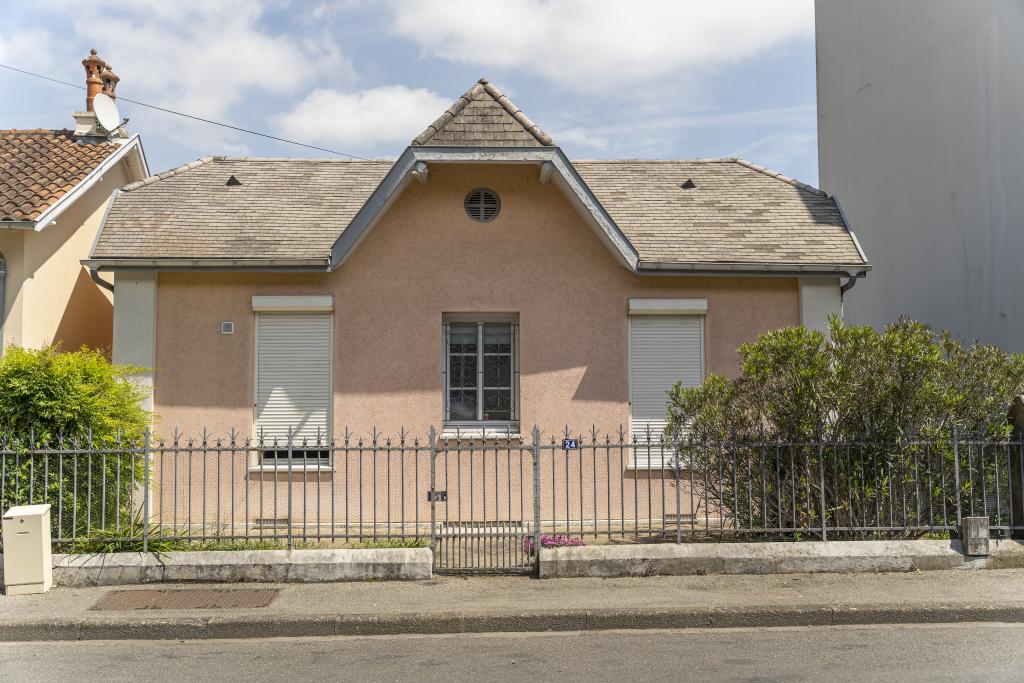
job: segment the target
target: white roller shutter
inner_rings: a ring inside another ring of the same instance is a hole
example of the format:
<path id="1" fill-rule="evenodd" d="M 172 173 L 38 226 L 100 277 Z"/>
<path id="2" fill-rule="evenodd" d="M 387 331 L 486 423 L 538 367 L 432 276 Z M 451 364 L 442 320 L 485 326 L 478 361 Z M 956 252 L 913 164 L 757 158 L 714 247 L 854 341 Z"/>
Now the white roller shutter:
<path id="1" fill-rule="evenodd" d="M 703 381 L 703 317 L 695 315 L 633 315 L 630 319 L 630 380 L 631 434 L 641 443 L 646 442 L 649 429 L 652 442 L 659 439 L 667 423 L 668 390 L 679 380 L 686 386 L 697 386 Z M 654 464 L 655 453 L 651 453 L 651 463 L 647 462 L 646 449 L 637 448 L 635 459 L 636 467 L 645 467 Z"/>
<path id="2" fill-rule="evenodd" d="M 256 422 L 256 434 L 262 433 L 267 444 L 276 438 L 279 444 L 285 444 L 289 429 L 294 430 L 296 443 L 305 438 L 310 445 L 316 444 L 318 433 L 322 440 L 329 439 L 329 428 L 331 401 L 331 356 L 332 316 L 328 313 L 262 313 L 257 313 Z"/>

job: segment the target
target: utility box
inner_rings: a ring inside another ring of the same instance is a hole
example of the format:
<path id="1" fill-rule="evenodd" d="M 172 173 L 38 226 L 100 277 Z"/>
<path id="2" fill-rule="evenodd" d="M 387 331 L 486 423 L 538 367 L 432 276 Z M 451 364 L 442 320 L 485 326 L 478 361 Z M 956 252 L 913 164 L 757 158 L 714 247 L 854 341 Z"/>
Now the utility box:
<path id="1" fill-rule="evenodd" d="M 2 521 L 4 576 L 6 595 L 21 595 L 47 592 L 52 586 L 52 573 L 50 504 L 11 507 L 4 515 Z"/>

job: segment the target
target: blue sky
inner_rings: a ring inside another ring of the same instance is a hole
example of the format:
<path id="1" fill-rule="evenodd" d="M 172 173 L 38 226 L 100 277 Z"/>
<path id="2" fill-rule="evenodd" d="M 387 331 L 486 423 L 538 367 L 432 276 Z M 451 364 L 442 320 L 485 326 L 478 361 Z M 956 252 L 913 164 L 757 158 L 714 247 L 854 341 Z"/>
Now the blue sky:
<path id="1" fill-rule="evenodd" d="M 481 75 L 495 83 L 574 158 L 679 158 L 739 156 L 816 184 L 815 67 L 812 0 L 636 0 L 384 0 L 316 2 L 277 0 L 52 0 L 32 2 L 4 0 L 0 63 L 84 84 L 81 60 L 94 46 L 121 78 L 118 95 L 365 157 L 392 157 Z M 142 136 L 153 173 L 211 154 L 270 156 L 325 156 L 312 151 L 182 119 L 121 101 L 121 114 L 131 119 L 127 129 Z M 85 105 L 80 91 L 0 70 L 0 87 L 7 95 L 0 110 L 0 128 L 59 128 L 72 126 L 71 112 Z"/>

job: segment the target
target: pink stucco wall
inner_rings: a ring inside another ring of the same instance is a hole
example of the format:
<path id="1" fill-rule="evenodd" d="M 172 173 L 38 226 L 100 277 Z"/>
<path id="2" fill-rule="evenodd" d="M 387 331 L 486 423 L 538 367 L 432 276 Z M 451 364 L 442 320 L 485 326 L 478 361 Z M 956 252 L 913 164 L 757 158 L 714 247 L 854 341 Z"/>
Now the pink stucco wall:
<path id="1" fill-rule="evenodd" d="M 413 183 L 341 268 L 331 274 L 160 273 L 158 278 L 155 401 L 159 430 L 166 435 L 176 427 L 191 435 L 206 427 L 215 433 L 252 430 L 253 412 L 254 322 L 252 294 L 333 294 L 335 305 L 334 424 L 337 435 L 345 425 L 364 435 L 373 427 L 392 434 L 402 426 L 421 434 L 442 420 L 442 314 L 456 312 L 519 313 L 521 424 L 559 432 L 566 423 L 580 429 L 616 430 L 628 423 L 627 302 L 631 298 L 707 298 L 705 371 L 730 374 L 737 369 L 736 347 L 764 330 L 799 323 L 799 297 L 796 279 L 639 277 L 624 269 L 553 185 L 539 185 L 535 166 L 434 166 L 427 184 Z M 489 186 L 501 195 L 502 210 L 495 222 L 483 224 L 469 220 L 463 209 L 464 194 L 476 187 Z M 235 335 L 220 335 L 220 321 L 235 321 Z"/>
<path id="2" fill-rule="evenodd" d="M 254 295 L 331 294 L 335 300 L 333 437 L 340 439 L 346 426 L 365 438 L 375 425 L 381 433 L 395 435 L 401 426 L 421 437 L 442 421 L 442 316 L 446 313 L 517 313 L 520 325 L 520 401 L 523 432 L 537 423 L 551 440 L 568 424 L 575 430 L 609 432 L 628 427 L 628 299 L 633 298 L 706 298 L 705 372 L 733 374 L 737 369 L 736 347 L 764 330 L 799 323 L 799 297 L 796 279 L 637 277 L 620 265 L 554 185 L 539 185 L 535 166 L 434 166 L 425 186 L 414 182 L 340 269 L 330 274 L 164 273 L 158 274 L 155 381 L 156 430 L 166 438 L 177 428 L 185 435 L 251 433 L 254 416 Z M 404 454 L 404 469 L 386 452 L 338 454 L 332 470 L 293 475 L 247 470 L 254 456 L 239 451 L 196 456 L 190 471 L 179 455 L 162 455 L 154 465 L 163 522 L 228 523 L 252 524 L 254 519 L 287 517 L 288 488 L 292 488 L 292 522 L 316 525 L 430 521 L 423 494 L 428 487 L 429 461 L 422 451 Z M 631 471 L 628 449 L 588 452 L 582 460 L 553 448 L 542 467 L 542 516 L 547 520 L 583 515 L 601 520 L 655 520 L 675 514 L 675 490 L 664 471 Z M 438 467 L 466 468 L 477 458 L 477 484 L 438 481 L 450 491 L 449 503 L 439 506 L 439 520 L 479 518 L 487 501 L 489 519 L 523 519 L 516 490 L 526 486 L 527 519 L 532 518 L 532 472 L 518 475 L 522 450 L 501 451 L 500 446 L 489 454 L 448 455 Z M 497 190 L 503 203 L 500 216 L 490 224 L 473 223 L 462 210 L 465 193 L 481 185 Z M 690 511 L 692 496 L 684 480 L 678 513 Z M 485 487 L 479 479 L 485 461 L 496 472 Z M 220 334 L 221 321 L 235 321 L 235 335 Z M 174 485 L 175 457 L 180 477 Z"/>

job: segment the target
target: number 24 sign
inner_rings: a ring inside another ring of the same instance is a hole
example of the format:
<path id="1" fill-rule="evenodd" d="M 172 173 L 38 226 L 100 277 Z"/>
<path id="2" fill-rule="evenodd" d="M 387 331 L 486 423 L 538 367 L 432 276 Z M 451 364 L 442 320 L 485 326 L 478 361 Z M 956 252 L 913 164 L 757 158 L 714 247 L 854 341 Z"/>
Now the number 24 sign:
<path id="1" fill-rule="evenodd" d="M 577 450 L 579 447 L 579 440 L 574 438 L 567 438 L 563 439 L 562 446 L 563 450 Z"/>

